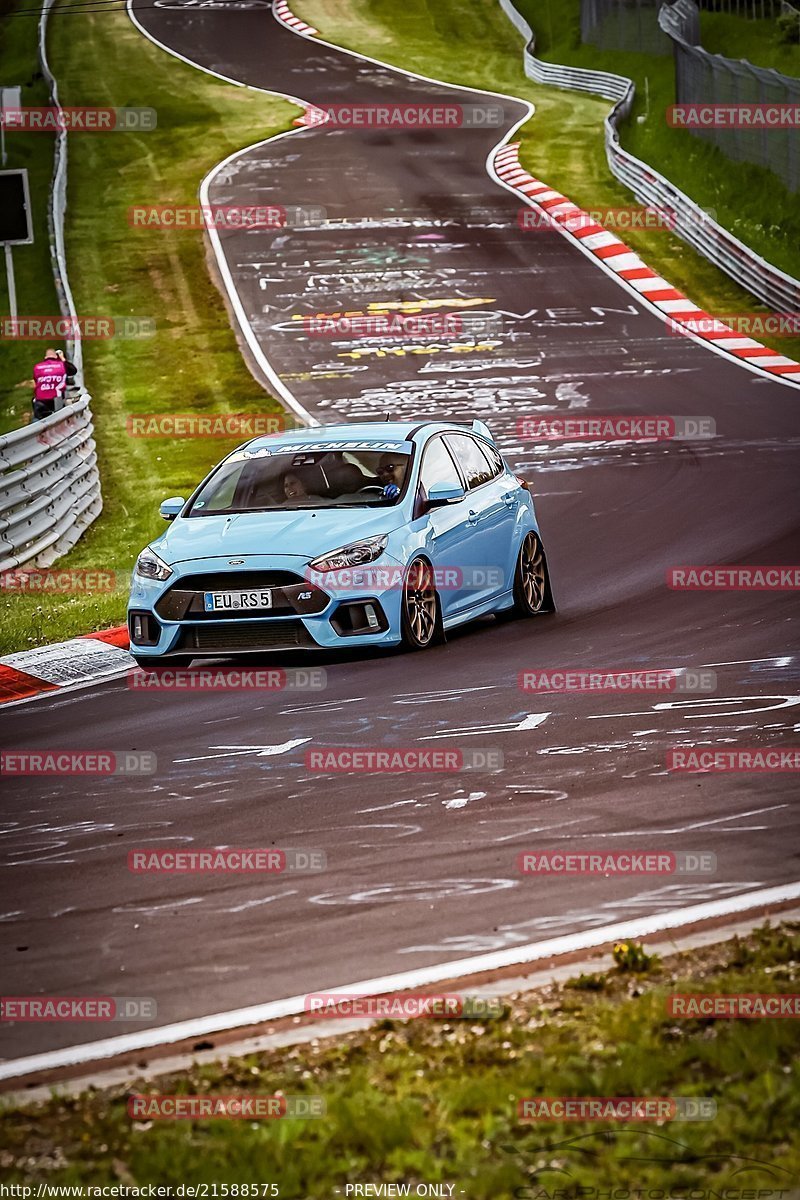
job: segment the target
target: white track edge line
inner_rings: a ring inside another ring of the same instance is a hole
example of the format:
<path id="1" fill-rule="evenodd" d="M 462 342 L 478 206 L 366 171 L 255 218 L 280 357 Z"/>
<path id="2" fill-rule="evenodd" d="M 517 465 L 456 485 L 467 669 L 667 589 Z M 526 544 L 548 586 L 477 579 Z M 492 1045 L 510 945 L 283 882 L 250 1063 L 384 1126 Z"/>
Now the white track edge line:
<path id="1" fill-rule="evenodd" d="M 485 953 L 390 975 L 325 989 L 316 989 L 328 995 L 357 994 L 376 995 L 395 990 L 404 990 L 541 960 L 591 948 L 622 938 L 642 938 L 686 925 L 800 899 L 800 880 L 632 920 L 620 921 L 613 924 L 524 945 Z M 11 1060 L 0 1063 L 0 1080 L 17 1079 L 36 1072 L 77 1066 L 178 1042 L 305 1013 L 306 994 L 174 1023 L 141 1031 Z"/>

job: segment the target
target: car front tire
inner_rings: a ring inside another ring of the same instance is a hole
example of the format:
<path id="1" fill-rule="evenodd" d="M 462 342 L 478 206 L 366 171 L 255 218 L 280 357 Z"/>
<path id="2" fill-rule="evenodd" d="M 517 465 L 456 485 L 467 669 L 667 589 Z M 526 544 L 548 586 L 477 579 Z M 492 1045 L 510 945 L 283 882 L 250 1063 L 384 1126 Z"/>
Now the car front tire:
<path id="1" fill-rule="evenodd" d="M 401 602 L 401 630 L 403 646 L 409 650 L 422 650 L 445 641 L 442 619 L 441 604 L 436 587 L 433 568 L 426 559 L 416 558 L 409 564 L 404 578 Z"/>

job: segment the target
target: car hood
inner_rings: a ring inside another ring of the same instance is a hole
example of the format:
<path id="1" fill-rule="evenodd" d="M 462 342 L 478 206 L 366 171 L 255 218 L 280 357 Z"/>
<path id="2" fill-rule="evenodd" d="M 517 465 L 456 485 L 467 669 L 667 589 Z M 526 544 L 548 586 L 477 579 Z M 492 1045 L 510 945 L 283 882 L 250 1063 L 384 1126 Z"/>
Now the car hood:
<path id="1" fill-rule="evenodd" d="M 281 511 L 184 518 L 177 518 L 170 527 L 153 545 L 160 557 L 170 565 L 193 559 L 250 555 L 295 555 L 309 560 L 362 538 L 386 534 L 403 524 L 405 518 L 399 509 L 321 509 L 310 511 Z"/>

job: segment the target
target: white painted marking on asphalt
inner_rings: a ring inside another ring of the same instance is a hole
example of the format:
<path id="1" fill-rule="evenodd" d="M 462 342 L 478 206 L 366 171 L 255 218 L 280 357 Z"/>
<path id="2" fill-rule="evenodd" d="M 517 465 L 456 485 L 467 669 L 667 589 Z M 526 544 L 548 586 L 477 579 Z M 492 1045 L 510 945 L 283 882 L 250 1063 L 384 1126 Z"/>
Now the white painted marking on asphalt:
<path id="1" fill-rule="evenodd" d="M 782 803 L 739 813 L 730 813 L 718 818 L 696 821 L 673 827 L 660 828 L 628 829 L 617 831 L 595 832 L 580 834 L 571 834 L 570 837 L 576 840 L 587 839 L 609 839 L 618 838 L 678 835 L 726 822 L 731 822 L 768 812 L 777 811 L 789 807 L 788 803 Z M 742 830 L 740 826 L 728 832 L 738 832 Z"/>
<path id="2" fill-rule="evenodd" d="M 278 893 L 261 897 L 236 905 L 218 908 L 213 911 L 217 912 L 233 914 L 249 910 L 256 907 L 271 903 L 277 900 L 298 894 L 296 889 L 288 889 Z"/>
<path id="3" fill-rule="evenodd" d="M 701 664 L 708 667 L 734 665 L 747 665 L 761 663 L 771 663 L 776 666 L 789 666 L 794 660 L 794 656 L 784 656 L 780 657 L 775 657 L 759 658 L 747 660 L 733 660 L 722 662 Z"/>
<path id="4" fill-rule="evenodd" d="M 324 991 L 342 995 L 378 995 L 400 990 L 408 990 L 470 975 L 538 961 L 603 945 L 624 938 L 640 940 L 660 932 L 685 925 L 794 901 L 800 899 L 800 881 L 730 896 L 645 917 L 630 919 L 538 942 L 525 944 L 343 985 Z M 306 995 L 295 996 L 204 1016 L 120 1036 L 0 1062 L 0 1079 L 13 1079 L 38 1071 L 67 1068 L 251 1025 L 259 1025 L 282 1017 L 304 1015 Z"/>
<path id="5" fill-rule="evenodd" d="M 442 802 L 446 809 L 461 809 L 467 806 L 470 802 L 484 798 L 488 793 L 479 790 L 478 792 L 472 792 L 466 797 L 460 797 Z"/>
<path id="6" fill-rule="evenodd" d="M 413 805 L 418 807 L 422 806 L 418 800 L 412 798 L 396 801 L 391 803 L 364 809 L 356 810 L 357 815 L 375 813 L 373 812 L 387 811 L 395 808 Z"/>
<path id="7" fill-rule="evenodd" d="M 588 715 L 586 719 L 597 719 L 650 716 L 655 712 L 675 713 L 687 719 L 709 719 L 731 717 L 762 713 L 795 706 L 800 704 L 800 696 L 789 695 L 787 696 L 764 696 L 722 697 L 687 699 L 680 701 L 659 702 L 651 706 L 650 711 L 630 713 L 605 713 Z M 747 701 L 774 700 L 780 701 L 778 703 L 751 709 L 738 709 L 719 713 L 709 712 L 706 708 L 724 704 L 735 705 Z M 696 714 L 681 712 L 680 710 L 700 707 L 707 710 Z"/>
<path id="8" fill-rule="evenodd" d="M 491 725 L 485 724 L 467 727 L 459 727 L 445 732 L 424 736 L 418 740 L 439 740 L 451 737 L 459 737 L 476 736 L 487 733 L 514 732 L 529 730 L 537 728 L 544 723 L 551 713 L 529 714 L 519 722 L 512 720 L 508 722 Z"/>
<path id="9" fill-rule="evenodd" d="M 206 755 L 182 759 L 175 759 L 174 763 L 187 763 L 252 754 L 258 757 L 273 757 L 290 751 L 296 747 L 311 741 L 310 737 L 289 740 L 279 745 L 254 746 L 213 746 L 209 748 L 223 751 L 223 753 Z"/>
<path id="10" fill-rule="evenodd" d="M 434 692 L 418 693 L 402 693 L 392 702 L 398 705 L 414 705 L 429 703 L 437 703 L 443 701 L 459 700 L 465 694 L 490 690 L 497 690 L 497 685 L 483 685 L 467 688 L 447 689 Z"/>

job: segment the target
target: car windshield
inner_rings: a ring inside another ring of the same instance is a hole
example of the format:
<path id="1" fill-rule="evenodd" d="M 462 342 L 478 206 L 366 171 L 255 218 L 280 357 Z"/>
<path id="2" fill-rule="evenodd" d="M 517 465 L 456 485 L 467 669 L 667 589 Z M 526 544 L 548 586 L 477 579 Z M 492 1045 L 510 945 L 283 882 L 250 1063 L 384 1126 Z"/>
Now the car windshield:
<path id="1" fill-rule="evenodd" d="M 410 445 L 402 443 L 341 443 L 243 449 L 230 456 L 201 488 L 187 515 L 196 516 L 277 510 L 293 510 L 335 507 L 384 507 L 396 504 L 403 494 L 408 475 Z"/>

